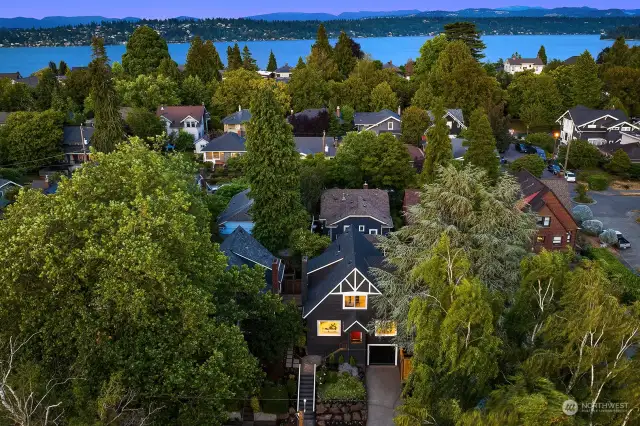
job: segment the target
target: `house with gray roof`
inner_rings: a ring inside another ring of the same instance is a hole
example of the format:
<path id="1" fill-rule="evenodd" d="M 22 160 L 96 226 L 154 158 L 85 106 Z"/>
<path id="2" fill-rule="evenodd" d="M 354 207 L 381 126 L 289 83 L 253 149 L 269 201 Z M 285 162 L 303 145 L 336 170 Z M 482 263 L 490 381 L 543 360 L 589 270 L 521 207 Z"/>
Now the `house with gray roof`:
<path id="1" fill-rule="evenodd" d="M 15 82 L 17 80 L 22 78 L 21 74 L 18 72 L 14 72 L 10 73 L 0 73 L 0 79 L 6 78 L 11 80 Z"/>
<path id="2" fill-rule="evenodd" d="M 238 111 L 231 114 L 222 119 L 223 126 L 224 132 L 232 132 L 242 136 L 246 135 L 246 123 L 250 121 L 251 117 L 251 113 L 249 109 L 242 109 L 240 106 Z"/>
<path id="3" fill-rule="evenodd" d="M 22 185 L 7 179 L 0 178 L 0 198 L 3 198 L 7 191 L 13 188 L 22 188 Z"/>
<path id="4" fill-rule="evenodd" d="M 363 189 L 341 189 L 335 188 L 324 191 L 321 197 L 321 205 L 319 219 L 323 226 L 325 234 L 329 235 L 333 242 L 349 229 L 368 235 L 386 235 L 393 227 L 393 222 L 391 216 L 388 192 L 380 189 L 369 189 L 366 183 Z"/>
<path id="5" fill-rule="evenodd" d="M 544 64 L 541 59 L 536 57 L 537 58 L 509 58 L 504 61 L 504 71 L 512 75 L 518 72 L 532 71 L 536 74 L 540 74 L 544 68 Z"/>
<path id="6" fill-rule="evenodd" d="M 255 201 L 249 197 L 249 188 L 233 196 L 226 209 L 218 216 L 217 221 L 220 235 L 225 236 L 230 235 L 237 227 L 241 227 L 250 234 L 253 227 L 252 217 L 249 210 Z"/>
<path id="7" fill-rule="evenodd" d="M 75 168 L 89 160 L 90 145 L 92 136 L 95 131 L 95 127 L 77 126 L 64 126 L 63 131 L 63 150 L 65 157 L 65 162 Z"/>
<path id="8" fill-rule="evenodd" d="M 400 114 L 387 109 L 376 112 L 356 112 L 354 115 L 354 124 L 358 132 L 367 131 L 372 131 L 379 135 L 382 133 L 390 133 L 397 137 L 401 135 L 401 118 Z"/>
<path id="9" fill-rule="evenodd" d="M 636 162 L 640 161 L 640 152 L 638 148 L 640 141 L 640 126 L 631 123 L 625 112 L 621 110 L 597 110 L 580 105 L 565 112 L 556 122 L 561 124 L 560 141 L 565 144 L 574 139 L 585 140 L 596 146 L 606 155 L 610 155 L 618 149 L 622 149 L 629 154 L 632 161 Z"/>
<path id="10" fill-rule="evenodd" d="M 5 124 L 10 113 L 8 112 L 6 112 L 0 111 L 0 125 L 4 125 Z"/>
<path id="11" fill-rule="evenodd" d="M 284 278 L 285 266 L 281 259 L 274 256 L 247 231 L 243 227 L 239 226 L 221 243 L 220 248 L 227 258 L 228 267 L 241 267 L 245 265 L 250 268 L 262 267 L 264 270 L 266 285 L 264 289 L 265 292 L 270 290 L 278 295 L 282 290 L 282 283 Z"/>
<path id="12" fill-rule="evenodd" d="M 20 78 L 14 81 L 17 83 L 20 83 L 25 84 L 31 88 L 36 88 L 39 82 L 39 77 L 37 76 L 32 75 L 24 78 Z"/>
<path id="13" fill-rule="evenodd" d="M 323 153 L 326 158 L 334 158 L 336 153 L 338 144 L 336 139 L 332 137 L 320 136 L 322 137 L 301 137 L 295 136 L 294 141 L 296 146 L 296 150 L 300 153 L 301 157 L 303 158 L 309 155 L 313 155 Z"/>
<path id="14" fill-rule="evenodd" d="M 374 321 L 375 316 L 373 300 L 382 294 L 371 268 L 384 268 L 382 252 L 363 234 L 349 229 L 342 233 L 321 255 L 308 260 L 303 257 L 302 270 L 302 287 L 303 317 L 307 324 L 307 354 L 325 357 L 337 351 L 346 360 L 353 357 L 358 365 L 397 365 L 398 357 L 398 348 L 392 341 L 397 332 L 396 324 Z"/>
<path id="15" fill-rule="evenodd" d="M 223 165 L 227 162 L 229 158 L 237 157 L 246 153 L 245 142 L 245 138 L 235 133 L 224 133 L 223 135 L 208 142 L 205 146 L 200 149 L 204 161 L 212 163 L 214 167 L 217 165 Z"/>
<path id="16" fill-rule="evenodd" d="M 461 132 L 468 127 L 464 124 L 464 117 L 463 113 L 461 109 L 447 109 L 443 118 L 445 119 L 450 130 L 449 133 L 449 137 L 454 138 L 458 136 Z M 427 112 L 433 126 L 435 120 L 432 111 L 428 110 Z"/>
<path id="17" fill-rule="evenodd" d="M 275 71 L 275 75 L 276 79 L 281 78 L 285 79 L 289 79 L 291 76 L 292 71 L 293 72 L 294 68 L 288 65 L 288 63 L 285 63 L 285 65 L 276 69 Z"/>
<path id="18" fill-rule="evenodd" d="M 161 120 L 166 127 L 167 136 L 178 132 L 181 130 L 191 134 L 194 138 L 194 140 L 198 140 L 208 133 L 207 123 L 210 117 L 204 105 L 182 106 L 166 106 L 162 105 L 157 108 L 156 114 Z"/>

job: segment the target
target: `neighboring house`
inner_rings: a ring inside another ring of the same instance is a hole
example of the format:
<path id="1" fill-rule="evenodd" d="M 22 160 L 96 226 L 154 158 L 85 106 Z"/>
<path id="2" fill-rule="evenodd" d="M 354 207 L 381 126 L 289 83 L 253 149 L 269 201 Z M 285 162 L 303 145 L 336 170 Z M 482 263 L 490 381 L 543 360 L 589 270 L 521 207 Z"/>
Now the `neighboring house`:
<path id="1" fill-rule="evenodd" d="M 578 227 L 571 213 L 571 199 L 568 184 L 565 179 L 554 178 L 550 179 L 538 179 L 526 170 L 521 170 L 516 176 L 519 182 L 522 196 L 521 209 L 528 209 L 537 216 L 537 234 L 534 241 L 534 250 L 537 252 L 544 248 L 548 250 L 563 250 L 569 247 L 574 249 Z"/>
<path id="2" fill-rule="evenodd" d="M 347 362 L 352 356 L 359 365 L 397 365 L 398 357 L 398 349 L 391 339 L 398 333 L 395 324 L 374 323 L 373 299 L 381 294 L 370 268 L 382 266 L 383 254 L 360 232 L 346 231 L 319 256 L 308 260 L 303 257 L 302 280 L 303 319 L 307 320 L 307 354 L 325 357 L 335 353 L 336 360 L 341 355 Z"/>
<path id="3" fill-rule="evenodd" d="M 203 155 L 203 161 L 213 163 L 215 165 L 225 164 L 229 158 L 240 156 L 246 153 L 245 142 L 245 138 L 235 133 L 224 133 L 223 135 L 208 142 L 200 151 Z"/>
<path id="4" fill-rule="evenodd" d="M 285 270 L 285 266 L 280 259 L 274 256 L 249 233 L 243 227 L 237 227 L 220 245 L 220 250 L 224 253 L 227 258 L 228 267 L 234 266 L 241 267 L 245 265 L 251 268 L 258 266 L 265 268 L 265 279 L 267 284 L 263 291 L 271 291 L 276 294 L 280 294 Z"/>
<path id="5" fill-rule="evenodd" d="M 7 78 L 13 81 L 14 82 L 17 80 L 22 78 L 21 74 L 19 72 L 16 72 L 12 73 L 0 73 L 0 79 Z"/>
<path id="6" fill-rule="evenodd" d="M 449 133 L 449 137 L 452 138 L 457 137 L 461 132 L 468 127 L 464 124 L 464 118 L 463 113 L 461 109 L 447 109 L 443 118 L 447 121 L 447 125 L 450 129 Z M 433 114 L 430 110 L 427 112 L 432 124 L 435 120 Z"/>
<path id="7" fill-rule="evenodd" d="M 420 201 L 420 191 L 415 189 L 406 189 L 404 193 L 403 202 L 403 213 L 405 217 L 405 220 L 408 224 L 410 221 L 408 220 L 407 213 L 411 207 L 418 204 Z"/>
<path id="8" fill-rule="evenodd" d="M 167 136 L 182 130 L 192 134 L 195 140 L 202 138 L 207 132 L 207 122 L 209 118 L 209 114 L 203 105 L 197 106 L 162 106 L 158 107 L 156 114 L 162 120 L 166 127 Z"/>
<path id="9" fill-rule="evenodd" d="M 4 198 L 5 194 L 10 190 L 13 188 L 22 188 L 22 185 L 19 184 L 7 179 L 0 178 L 0 198 Z"/>
<path id="10" fill-rule="evenodd" d="M 253 224 L 249 211 L 254 201 L 250 198 L 248 196 L 250 190 L 247 189 L 233 196 L 227 207 L 220 215 L 217 219 L 217 223 L 219 228 L 219 232 L 221 236 L 230 235 L 237 227 L 241 227 L 250 234 L 254 224 Z"/>
<path id="11" fill-rule="evenodd" d="M 89 160 L 90 144 L 92 136 L 95 130 L 95 127 L 75 126 L 64 126 L 63 131 L 63 150 L 65 157 L 65 162 L 75 168 L 75 166 L 79 165 Z"/>
<path id="12" fill-rule="evenodd" d="M 354 124 L 358 132 L 365 131 L 372 131 L 379 135 L 382 133 L 390 133 L 396 136 L 401 136 L 401 118 L 399 114 L 387 109 L 384 109 L 378 112 L 356 112 L 354 115 Z"/>
<path id="13" fill-rule="evenodd" d="M 290 78 L 294 68 L 290 67 L 287 62 L 284 66 L 280 67 L 275 70 L 275 75 L 276 79 L 281 78 L 285 79 L 289 79 Z"/>
<path id="14" fill-rule="evenodd" d="M 393 227 L 393 222 L 391 216 L 388 192 L 380 189 L 368 189 L 366 182 L 364 189 L 330 189 L 323 192 L 321 199 L 320 220 L 324 226 L 325 232 L 334 241 L 350 228 L 363 234 L 378 235 L 386 235 Z"/>
<path id="15" fill-rule="evenodd" d="M 299 137 L 295 136 L 294 141 L 296 146 L 296 150 L 300 153 L 301 157 L 303 158 L 309 155 L 314 155 L 320 153 L 324 153 L 324 156 L 328 158 L 334 158 L 336 153 L 338 144 L 336 139 L 332 137 Z"/>
<path id="16" fill-rule="evenodd" d="M 251 117 L 251 113 L 250 110 L 239 107 L 238 111 L 226 117 L 222 120 L 224 132 L 232 132 L 242 136 L 246 135 L 246 123 L 250 121 Z"/>
<path id="17" fill-rule="evenodd" d="M 271 78 L 275 78 L 275 73 L 270 71 L 262 70 L 258 70 L 257 72 L 262 78 L 267 79 Z"/>
<path id="18" fill-rule="evenodd" d="M 560 140 L 565 144 L 574 139 L 583 139 L 596 146 L 607 155 L 611 154 L 620 148 L 634 155 L 633 161 L 640 161 L 637 148 L 640 141 L 640 126 L 632 124 L 625 113 L 620 110 L 596 110 L 580 105 L 567 111 L 556 121 L 562 125 Z"/>
<path id="19" fill-rule="evenodd" d="M 57 192 L 58 183 L 50 184 L 47 176 L 44 180 L 35 180 L 30 184 L 31 189 L 35 189 L 40 191 L 47 195 L 51 195 Z"/>
<path id="20" fill-rule="evenodd" d="M 294 136 L 299 136 L 303 137 L 308 136 L 320 136 L 326 133 L 329 129 L 331 117 L 329 111 L 325 108 L 319 108 L 315 109 L 307 109 L 294 114 L 292 109 L 290 114 L 287 118 L 288 122 L 292 125 Z M 339 122 L 342 124 L 342 120 L 338 117 Z"/>
<path id="21" fill-rule="evenodd" d="M 466 153 L 468 149 L 468 146 L 465 146 L 465 140 L 461 138 L 451 138 L 453 160 L 463 160 Z"/>
<path id="22" fill-rule="evenodd" d="M 5 124 L 10 113 L 8 112 L 6 112 L 0 111 L 0 126 Z"/>
<path id="23" fill-rule="evenodd" d="M 404 144 L 411 158 L 410 163 L 415 168 L 417 172 L 421 172 L 425 159 L 425 155 L 423 151 L 418 147 L 414 145 L 408 144 Z"/>
<path id="24" fill-rule="evenodd" d="M 566 65 L 574 65 L 577 61 L 580 56 L 572 56 L 568 58 L 561 64 Z"/>
<path id="25" fill-rule="evenodd" d="M 24 78 L 20 78 L 16 80 L 15 79 L 15 83 L 20 83 L 25 84 L 31 88 L 36 88 L 39 82 L 39 77 L 35 76 L 31 76 Z"/>
<path id="26" fill-rule="evenodd" d="M 510 58 L 504 61 L 504 71 L 510 74 L 514 74 L 518 72 L 528 71 L 532 71 L 536 74 L 540 74 L 544 68 L 544 64 L 540 58 Z"/>
<path id="27" fill-rule="evenodd" d="M 400 72 L 401 71 L 399 67 L 395 66 L 392 62 L 393 61 L 388 61 L 390 62 L 384 63 L 382 68 L 385 69 L 390 69 L 396 72 Z"/>

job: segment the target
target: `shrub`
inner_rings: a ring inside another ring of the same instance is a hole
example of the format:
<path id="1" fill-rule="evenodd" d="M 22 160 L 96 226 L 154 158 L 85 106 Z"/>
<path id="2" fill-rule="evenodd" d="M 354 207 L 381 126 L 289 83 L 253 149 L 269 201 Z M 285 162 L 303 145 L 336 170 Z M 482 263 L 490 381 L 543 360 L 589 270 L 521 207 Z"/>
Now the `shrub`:
<path id="1" fill-rule="evenodd" d="M 587 220 L 583 222 L 581 226 L 584 232 L 588 234 L 593 236 L 598 235 L 602 233 L 603 227 L 603 225 L 601 221 L 597 220 Z"/>
<path id="2" fill-rule="evenodd" d="M 328 358 L 328 362 L 330 365 L 334 365 L 335 363 L 335 354 L 333 353 L 331 353 Z"/>
<path id="3" fill-rule="evenodd" d="M 530 154 L 524 156 L 517 159 L 511 163 L 510 167 L 513 172 L 518 172 L 524 169 L 528 171 L 532 174 L 537 177 L 541 177 L 543 172 L 545 168 L 545 161 L 536 154 Z"/>
<path id="4" fill-rule="evenodd" d="M 319 387 L 318 392 L 319 398 L 324 401 L 335 400 L 359 400 L 361 401 L 366 399 L 366 393 L 364 385 L 359 379 L 348 374 L 341 374 L 335 383 L 326 383 Z"/>
<path id="5" fill-rule="evenodd" d="M 0 168 L 0 178 L 10 180 L 16 183 L 22 183 L 24 178 L 24 169 L 8 168 Z"/>
<path id="6" fill-rule="evenodd" d="M 550 135 L 546 133 L 532 133 L 526 137 L 526 142 L 531 145 L 539 147 L 543 149 L 549 153 L 554 153 L 555 142 L 554 138 Z"/>
<path id="7" fill-rule="evenodd" d="M 573 216 L 578 223 L 579 224 L 585 221 L 593 219 L 593 215 L 592 211 L 588 206 L 582 205 L 578 205 L 573 208 L 572 212 Z"/>
<path id="8" fill-rule="evenodd" d="M 577 197 L 575 197 L 575 201 L 583 203 L 590 203 L 593 201 L 587 194 L 587 189 L 586 185 L 582 183 L 578 183 L 576 187 Z"/>
<path id="9" fill-rule="evenodd" d="M 339 364 L 343 364 L 344 362 L 344 356 L 342 353 L 340 356 L 339 354 L 338 363 Z"/>
<path id="10" fill-rule="evenodd" d="M 610 161 L 606 166 L 607 169 L 613 173 L 621 175 L 627 174 L 630 170 L 632 166 L 631 160 L 626 152 L 621 149 L 617 149 L 614 153 Z"/>
<path id="11" fill-rule="evenodd" d="M 609 279 L 621 290 L 622 294 L 621 300 L 625 303 L 632 303 L 640 298 L 640 277 L 636 275 L 623 264 L 620 261 L 615 255 L 605 248 L 592 248 L 585 253 L 587 257 L 593 260 L 599 261 L 603 267 Z"/>
<path id="12" fill-rule="evenodd" d="M 617 242 L 617 238 L 616 231 L 612 229 L 605 229 L 599 236 L 599 238 L 601 242 L 606 244 L 611 245 L 615 244 Z"/>
<path id="13" fill-rule="evenodd" d="M 632 164 L 629 170 L 629 176 L 633 179 L 640 179 L 640 164 Z"/>
<path id="14" fill-rule="evenodd" d="M 352 366 L 356 366 L 356 359 L 352 356 L 350 356 L 349 360 L 349 364 Z"/>
<path id="15" fill-rule="evenodd" d="M 595 174 L 587 177 L 587 181 L 589 185 L 589 189 L 597 191 L 607 190 L 609 183 L 609 179 L 607 175 L 601 174 Z"/>
<path id="16" fill-rule="evenodd" d="M 289 394 L 287 389 L 284 385 L 278 384 L 265 383 L 261 391 L 261 403 L 262 411 L 266 413 L 277 414 L 283 414 L 288 412 L 289 404 Z"/>
<path id="17" fill-rule="evenodd" d="M 570 142 L 571 146 L 569 154 L 569 159 L 568 166 L 571 168 L 576 168 L 580 169 L 585 168 L 592 168 L 597 166 L 602 160 L 604 158 L 596 146 L 592 145 L 587 141 L 574 139 L 574 140 Z M 558 159 L 559 163 L 564 164 L 567 146 L 561 146 L 558 151 Z"/>

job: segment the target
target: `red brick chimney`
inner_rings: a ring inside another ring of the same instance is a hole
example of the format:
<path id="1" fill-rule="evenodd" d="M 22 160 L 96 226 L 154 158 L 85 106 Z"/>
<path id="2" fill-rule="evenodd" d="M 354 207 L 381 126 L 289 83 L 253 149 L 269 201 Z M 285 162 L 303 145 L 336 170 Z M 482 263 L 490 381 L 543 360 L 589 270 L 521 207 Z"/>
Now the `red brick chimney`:
<path id="1" fill-rule="evenodd" d="M 280 260 L 276 258 L 274 258 L 272 262 L 272 292 L 275 294 L 280 294 L 281 290 L 279 280 L 279 270 Z"/>

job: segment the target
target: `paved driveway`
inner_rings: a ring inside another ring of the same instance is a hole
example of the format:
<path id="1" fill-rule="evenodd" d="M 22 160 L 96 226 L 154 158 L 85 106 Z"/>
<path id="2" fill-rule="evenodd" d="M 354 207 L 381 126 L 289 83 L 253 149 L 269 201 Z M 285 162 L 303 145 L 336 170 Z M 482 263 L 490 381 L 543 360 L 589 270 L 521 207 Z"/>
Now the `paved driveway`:
<path id="1" fill-rule="evenodd" d="M 633 268 L 640 268 L 640 224 L 635 222 L 635 218 L 640 214 L 640 207 L 640 196 L 624 196 L 621 191 L 608 190 L 600 192 L 590 191 L 589 196 L 595 200 L 596 204 L 589 205 L 594 215 L 594 219 L 601 220 L 605 229 L 611 228 L 620 232 L 631 242 L 631 249 L 617 251 L 622 257 Z M 572 197 L 575 197 L 575 185 L 571 183 Z M 627 191 L 630 192 L 639 192 L 637 191 Z"/>
<path id="2" fill-rule="evenodd" d="M 368 366 L 366 374 L 366 382 L 368 401 L 368 413 L 367 426 L 392 426 L 395 413 L 395 409 L 401 402 L 400 396 L 401 392 L 400 375 L 398 366 Z"/>
<path id="3" fill-rule="evenodd" d="M 500 155 L 501 156 L 508 160 L 509 164 L 526 154 L 518 152 L 515 148 L 514 144 L 510 144 L 509 149 Z M 556 176 L 547 170 L 546 165 L 543 173 L 542 178 L 553 178 Z"/>

